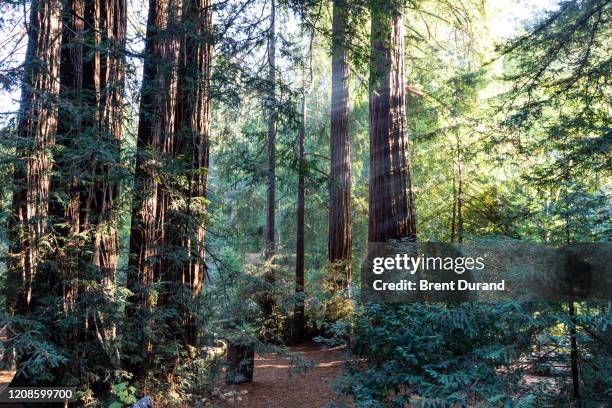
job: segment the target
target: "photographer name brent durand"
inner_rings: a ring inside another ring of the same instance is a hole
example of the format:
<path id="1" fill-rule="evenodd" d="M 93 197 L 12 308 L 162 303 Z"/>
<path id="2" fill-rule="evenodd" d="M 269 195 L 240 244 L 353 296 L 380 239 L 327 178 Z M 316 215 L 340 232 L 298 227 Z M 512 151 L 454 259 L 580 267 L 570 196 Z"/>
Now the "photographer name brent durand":
<path id="1" fill-rule="evenodd" d="M 375 291 L 505 291 L 505 279 L 498 282 L 472 282 L 465 280 L 461 280 L 446 282 L 433 282 L 423 279 L 416 281 L 406 280 L 405 279 L 395 282 L 385 282 L 382 280 L 374 280 L 372 286 Z"/>

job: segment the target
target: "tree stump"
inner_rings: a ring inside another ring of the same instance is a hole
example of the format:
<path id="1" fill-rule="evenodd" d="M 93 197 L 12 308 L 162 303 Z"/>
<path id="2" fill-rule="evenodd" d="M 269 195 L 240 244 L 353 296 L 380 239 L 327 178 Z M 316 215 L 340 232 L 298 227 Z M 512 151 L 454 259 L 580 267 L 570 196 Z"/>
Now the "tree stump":
<path id="1" fill-rule="evenodd" d="M 241 343 L 228 343 L 227 358 L 228 369 L 226 378 L 227 384 L 238 384 L 252 382 L 253 378 L 254 364 L 254 345 Z"/>

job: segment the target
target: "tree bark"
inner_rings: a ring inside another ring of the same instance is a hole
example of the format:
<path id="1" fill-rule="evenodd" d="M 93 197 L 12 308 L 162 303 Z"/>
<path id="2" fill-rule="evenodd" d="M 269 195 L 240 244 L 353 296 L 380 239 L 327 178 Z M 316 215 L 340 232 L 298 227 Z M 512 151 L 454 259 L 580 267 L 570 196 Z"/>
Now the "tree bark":
<path id="1" fill-rule="evenodd" d="M 171 274 L 168 279 L 187 289 L 188 299 L 184 299 L 182 327 L 185 343 L 196 346 L 198 328 L 195 315 L 184 307 L 186 303 L 198 296 L 203 287 L 205 276 L 204 256 L 205 218 L 209 155 L 210 116 L 211 109 L 210 88 L 212 40 L 212 0 L 185 0 L 183 5 L 182 20 L 183 33 L 181 41 L 176 112 L 175 136 L 176 140 L 173 155 L 176 161 L 186 161 L 179 166 L 180 176 L 187 176 L 187 186 L 178 184 L 172 187 L 180 199 L 172 206 L 183 212 L 167 223 L 174 232 L 167 235 L 174 253 L 182 253 L 184 257 L 179 257 L 180 264 L 171 266 L 168 270 Z"/>
<path id="2" fill-rule="evenodd" d="M 117 212 L 115 207 L 119 196 L 120 176 L 120 143 L 122 138 L 123 98 L 126 29 L 127 23 L 126 4 L 124 0 L 72 0 L 64 3 L 60 80 L 60 105 L 57 143 L 62 147 L 56 156 L 50 210 L 54 223 L 56 252 L 53 256 L 58 265 L 56 276 L 61 283 L 65 314 L 87 321 L 78 323 L 69 331 L 67 344 L 89 340 L 98 343 L 102 355 L 106 355 L 116 368 L 119 363 L 119 354 L 113 317 L 115 310 L 115 286 L 118 251 Z M 79 288 L 79 281 L 96 281 L 100 286 Z M 75 356 L 74 369 L 78 371 L 79 357 Z M 92 329 L 91 333 L 82 332 L 85 327 Z M 97 353 L 90 353 L 93 359 L 99 358 Z"/>
<path id="3" fill-rule="evenodd" d="M 28 30 L 28 43 L 25 57 L 18 122 L 16 133 L 16 160 L 13 177 L 13 192 L 8 234 L 10 242 L 7 269 L 6 308 L 9 315 L 20 315 L 24 317 L 36 313 L 37 301 L 46 294 L 47 278 L 41 275 L 43 260 L 47 256 L 48 224 L 50 177 L 52 168 L 51 151 L 54 145 L 57 126 L 61 32 L 61 3 L 57 1 L 44 1 L 32 0 Z M 11 386 L 31 386 L 36 385 L 29 377 L 17 376 L 11 380 Z M 30 358 L 27 354 L 15 356 L 17 367 Z M 12 326 L 9 331 L 19 335 L 20 328 Z"/>
<path id="4" fill-rule="evenodd" d="M 53 175 L 50 184 L 49 215 L 53 233 L 53 244 L 56 251 L 50 256 L 57 266 L 50 277 L 54 283 L 49 286 L 58 288 L 54 294 L 62 298 L 62 309 L 63 317 L 75 317 L 74 324 L 64 330 L 55 332 L 58 342 L 66 344 L 70 358 L 68 369 L 72 375 L 79 376 L 79 358 L 76 344 L 81 341 L 84 327 L 78 308 L 79 302 L 79 255 L 81 251 L 79 176 L 82 170 L 74 158 L 81 157 L 76 153 L 82 132 L 82 119 L 87 111 L 83 105 L 83 89 L 84 13 L 84 0 L 65 1 L 62 13 L 62 24 L 59 107 L 58 112 L 58 123 L 55 142 L 59 148 L 55 150 Z"/>
<path id="5" fill-rule="evenodd" d="M 116 207 L 119 197 L 120 180 L 122 171 L 120 164 L 120 145 L 123 135 L 123 103 L 125 67 L 125 48 L 127 24 L 127 0 L 99 0 L 100 40 L 99 74 L 94 74 L 98 106 L 96 127 L 99 132 L 98 140 L 107 150 L 106 154 L 94 154 L 94 181 L 87 194 L 84 219 L 84 225 L 90 225 L 94 232 L 93 241 L 93 263 L 99 271 L 106 290 L 111 291 L 115 283 L 118 254 L 118 233 L 117 224 L 118 220 Z"/>
<path id="6" fill-rule="evenodd" d="M 173 32 L 177 17 L 175 14 L 181 10 L 176 0 L 150 0 L 148 16 L 137 141 L 135 180 L 130 239 L 130 257 L 127 278 L 127 286 L 133 294 L 128 311 L 131 319 L 141 325 L 148 326 L 154 299 L 152 291 L 153 285 L 162 275 L 161 260 L 165 254 L 166 232 L 165 226 L 169 205 L 169 196 L 167 186 L 170 182 L 164 170 L 174 148 L 173 134 L 175 127 L 176 73 L 179 51 L 179 40 Z M 146 366 L 151 345 L 150 339 L 145 335 L 135 340 Z"/>
<path id="7" fill-rule="evenodd" d="M 331 159 L 329 218 L 328 257 L 332 270 L 331 281 L 335 289 L 345 289 L 350 285 L 351 275 L 352 241 L 351 232 L 351 191 L 350 148 L 348 124 L 349 79 L 347 39 L 347 13 L 345 0 L 334 0 L 333 5 L 332 40 L 332 83 L 330 143 Z"/>
<path id="8" fill-rule="evenodd" d="M 370 114 L 369 224 L 368 229 L 368 242 L 382 242 L 392 239 L 416 239 L 415 211 L 413 201 L 407 148 L 408 142 L 406 131 L 406 89 L 404 67 L 404 32 L 401 1 L 397 0 L 385 1 L 375 1 L 372 8 L 371 31 Z"/>
<path id="9" fill-rule="evenodd" d="M 81 188 L 81 209 L 80 224 L 87 237 L 91 255 L 86 257 L 86 262 L 92 265 L 93 278 L 101 285 L 93 296 L 101 302 L 88 305 L 87 315 L 96 338 L 100 339 L 101 345 L 115 367 L 119 365 L 119 356 L 116 327 L 113 321 L 116 274 L 118 255 L 118 215 L 116 207 L 119 197 L 120 180 L 122 171 L 120 163 L 120 145 L 123 134 L 123 92 L 125 65 L 125 47 L 127 23 L 126 0 L 96 0 L 86 2 L 85 12 L 86 36 L 86 53 L 92 56 L 84 59 L 83 78 L 84 94 L 92 111 L 85 131 L 94 138 L 89 143 L 97 143 L 97 149 L 85 157 L 89 164 L 80 179 L 88 184 Z"/>
<path id="10" fill-rule="evenodd" d="M 16 156 L 18 157 L 14 172 L 14 188 L 12 200 L 12 215 L 10 219 L 9 232 L 10 245 L 9 252 L 6 307 L 9 313 L 26 314 L 31 311 L 34 298 L 33 282 L 36 278 L 40 259 L 42 258 L 41 241 L 47 232 L 48 203 L 52 163 L 49 150 L 54 146 L 54 136 L 57 126 L 57 95 L 59 91 L 59 80 L 61 29 L 60 2 L 52 0 L 34 0 L 31 4 L 30 20 L 28 27 L 28 44 L 25 57 L 20 106 L 18 119 Z"/>

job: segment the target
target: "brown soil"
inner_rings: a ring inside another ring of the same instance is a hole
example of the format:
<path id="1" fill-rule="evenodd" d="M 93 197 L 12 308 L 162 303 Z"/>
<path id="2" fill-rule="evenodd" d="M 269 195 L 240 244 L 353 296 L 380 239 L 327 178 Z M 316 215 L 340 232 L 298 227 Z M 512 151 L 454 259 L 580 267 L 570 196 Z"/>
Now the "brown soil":
<path id="1" fill-rule="evenodd" d="M 0 393 L 2 393 L 12 380 L 15 374 L 15 371 L 3 370 L 1 368 L 6 359 L 6 355 L 2 352 L 6 351 L 3 347 L 0 351 Z M 2 328 L 0 331 L 0 344 L 6 342 L 6 329 Z"/>
<path id="2" fill-rule="evenodd" d="M 13 378 L 16 372 L 12 371 L 0 371 L 0 393 L 8 386 L 10 382 Z"/>
<path id="3" fill-rule="evenodd" d="M 290 363 L 288 359 L 280 357 L 275 354 L 256 355 L 255 361 L 254 378 L 252 383 L 231 386 L 228 391 L 232 392 L 234 398 L 228 398 L 222 405 L 223 407 L 250 408 L 314 408 L 323 407 L 333 401 L 341 401 L 331 388 L 331 383 L 343 372 L 343 368 L 346 358 L 341 348 L 328 349 L 315 345 L 308 345 L 290 347 L 291 352 L 299 352 L 307 360 L 313 361 L 316 365 L 303 373 L 290 375 Z"/>

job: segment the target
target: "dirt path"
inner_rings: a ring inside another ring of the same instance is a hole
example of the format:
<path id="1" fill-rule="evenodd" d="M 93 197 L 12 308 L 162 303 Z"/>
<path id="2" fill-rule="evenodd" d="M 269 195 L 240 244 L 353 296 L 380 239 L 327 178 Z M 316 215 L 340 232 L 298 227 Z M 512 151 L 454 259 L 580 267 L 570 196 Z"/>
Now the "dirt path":
<path id="1" fill-rule="evenodd" d="M 8 386 L 10 382 L 13 378 L 15 373 L 14 371 L 0 371 L 0 393 Z"/>
<path id="2" fill-rule="evenodd" d="M 231 386 L 230 390 L 234 391 L 238 397 L 224 403 L 223 407 L 252 408 L 314 408 L 323 407 L 331 401 L 340 401 L 329 385 L 343 372 L 343 366 L 346 358 L 341 349 L 327 349 L 314 345 L 290 347 L 291 351 L 302 353 L 305 359 L 314 361 L 317 365 L 303 373 L 288 377 L 290 366 L 288 359 L 272 354 L 257 355 L 255 360 L 254 383 Z"/>
<path id="3" fill-rule="evenodd" d="M 12 380 L 15 374 L 15 371 L 2 370 L 2 366 L 7 355 L 3 355 L 4 347 L 0 351 L 0 394 L 7 387 Z M 0 332 L 0 344 L 6 342 L 6 334 L 3 328 Z"/>
<path id="4" fill-rule="evenodd" d="M 0 367 L 0 393 L 2 393 L 12 380 L 15 374 L 15 371 L 2 370 Z M 1 361 L 0 364 L 2 363 Z"/>

